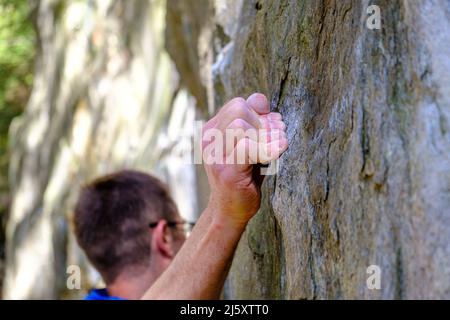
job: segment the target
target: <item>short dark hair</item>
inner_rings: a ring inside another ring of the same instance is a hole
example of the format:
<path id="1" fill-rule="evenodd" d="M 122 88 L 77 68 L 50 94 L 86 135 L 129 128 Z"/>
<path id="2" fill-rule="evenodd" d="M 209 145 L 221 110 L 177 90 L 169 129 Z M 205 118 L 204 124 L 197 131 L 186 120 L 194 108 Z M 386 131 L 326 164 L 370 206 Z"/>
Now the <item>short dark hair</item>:
<path id="1" fill-rule="evenodd" d="M 85 252 L 89 260 L 100 273 L 107 284 L 113 283 L 117 276 L 127 268 L 147 266 L 151 252 L 149 223 L 162 219 L 171 220 L 175 219 L 178 213 L 176 206 L 169 193 L 167 186 L 158 179 L 148 174 L 131 170 L 123 170 L 97 179 L 82 188 L 74 213 L 74 227 L 77 240 L 80 246 Z"/>

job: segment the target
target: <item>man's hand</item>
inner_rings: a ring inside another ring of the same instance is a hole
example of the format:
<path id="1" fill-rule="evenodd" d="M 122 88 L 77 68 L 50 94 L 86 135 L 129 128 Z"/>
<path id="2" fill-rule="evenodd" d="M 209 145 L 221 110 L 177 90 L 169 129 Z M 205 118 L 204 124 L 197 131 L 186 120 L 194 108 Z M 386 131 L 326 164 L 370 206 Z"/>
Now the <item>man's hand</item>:
<path id="1" fill-rule="evenodd" d="M 210 207 L 215 209 L 218 220 L 223 223 L 230 223 L 238 227 L 243 227 L 250 220 L 260 207 L 261 194 L 260 189 L 262 180 L 255 164 L 265 164 L 278 158 L 287 148 L 287 141 L 285 131 L 286 127 L 279 113 L 270 113 L 268 100 L 263 94 L 255 93 L 246 100 L 242 98 L 235 98 L 220 109 L 216 116 L 206 123 L 203 129 L 202 146 L 204 163 L 211 189 Z M 223 136 L 222 145 L 218 145 L 218 141 L 212 140 L 207 132 L 211 130 L 220 130 Z M 226 131 L 235 130 L 237 138 L 227 141 Z M 219 149 L 223 157 L 222 161 L 217 163 L 217 153 Z M 244 162 L 237 162 L 240 155 Z M 257 134 L 243 134 L 243 132 L 252 132 Z M 215 144 L 213 149 L 211 144 Z"/>
<path id="2" fill-rule="evenodd" d="M 268 102 L 265 96 L 261 94 L 254 94 L 246 100 L 238 98 L 231 101 L 220 110 L 218 114 L 205 125 L 203 133 L 205 138 L 208 129 L 214 128 L 225 134 L 226 129 L 266 129 L 271 137 L 267 139 L 250 138 L 242 134 L 228 146 L 220 146 L 224 157 L 235 152 L 248 151 L 242 163 L 230 164 L 225 162 L 205 165 L 212 192 L 209 204 L 201 216 L 191 234 L 169 267 L 142 298 L 147 299 L 218 299 L 231 264 L 234 253 L 246 224 L 257 211 L 260 205 L 260 181 L 256 179 L 253 170 L 253 166 L 258 163 L 266 163 L 273 159 L 277 159 L 287 147 L 284 125 L 279 114 L 269 112 Z M 267 153 L 252 153 L 255 149 L 267 147 Z M 204 138 L 203 151 L 212 150 L 207 147 L 211 142 Z M 209 151 L 204 153 L 206 160 L 213 155 Z"/>

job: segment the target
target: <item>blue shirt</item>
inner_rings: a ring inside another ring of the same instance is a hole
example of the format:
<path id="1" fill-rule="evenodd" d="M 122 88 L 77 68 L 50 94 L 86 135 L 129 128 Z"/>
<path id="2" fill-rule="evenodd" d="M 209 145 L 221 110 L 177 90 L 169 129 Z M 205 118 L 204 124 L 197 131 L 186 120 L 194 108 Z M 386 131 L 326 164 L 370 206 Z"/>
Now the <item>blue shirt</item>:
<path id="1" fill-rule="evenodd" d="M 85 300 L 127 300 L 122 298 L 114 296 L 110 296 L 107 291 L 105 287 L 104 289 L 95 289 L 91 290 L 87 296 L 86 295 Z"/>

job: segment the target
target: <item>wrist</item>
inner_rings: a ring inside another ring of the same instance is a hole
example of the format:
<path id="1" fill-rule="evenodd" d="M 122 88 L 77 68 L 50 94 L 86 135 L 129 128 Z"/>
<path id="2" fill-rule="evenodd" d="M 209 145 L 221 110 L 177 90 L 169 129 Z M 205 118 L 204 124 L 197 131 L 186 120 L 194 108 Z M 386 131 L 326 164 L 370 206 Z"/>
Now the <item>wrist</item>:
<path id="1" fill-rule="evenodd" d="M 220 205 L 212 199 L 210 199 L 207 208 L 211 217 L 211 222 L 214 227 L 219 229 L 226 230 L 242 232 L 245 230 L 248 220 L 242 217 L 238 220 L 237 216 L 241 216 L 235 213 L 232 208 L 227 208 Z"/>
<path id="2" fill-rule="evenodd" d="M 240 234 L 244 232 L 248 222 L 246 221 L 239 221 L 235 219 L 230 218 L 226 215 L 221 214 L 219 215 L 215 215 L 212 221 L 212 225 L 214 229 L 219 230 L 222 232 L 232 233 L 236 233 Z"/>

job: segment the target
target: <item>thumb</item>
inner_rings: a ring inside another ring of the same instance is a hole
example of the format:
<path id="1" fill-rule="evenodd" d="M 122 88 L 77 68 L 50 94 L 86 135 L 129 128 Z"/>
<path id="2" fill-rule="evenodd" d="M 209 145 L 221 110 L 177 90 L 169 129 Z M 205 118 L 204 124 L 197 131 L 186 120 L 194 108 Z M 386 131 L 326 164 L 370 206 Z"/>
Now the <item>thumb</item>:
<path id="1" fill-rule="evenodd" d="M 269 103 L 267 97 L 263 94 L 259 93 L 255 93 L 248 97 L 247 102 L 250 108 L 254 110 L 257 114 L 261 115 L 268 114 L 270 111 Z"/>

